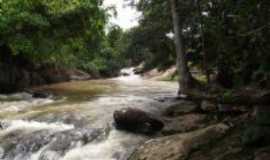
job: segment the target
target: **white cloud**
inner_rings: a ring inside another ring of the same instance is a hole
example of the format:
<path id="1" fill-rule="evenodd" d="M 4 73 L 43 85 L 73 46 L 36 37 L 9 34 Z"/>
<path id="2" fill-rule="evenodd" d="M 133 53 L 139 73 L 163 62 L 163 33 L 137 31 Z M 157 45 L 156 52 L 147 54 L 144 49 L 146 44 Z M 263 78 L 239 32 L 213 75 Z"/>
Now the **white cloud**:
<path id="1" fill-rule="evenodd" d="M 114 24 L 116 24 L 123 28 L 123 29 L 127 29 L 135 26 L 138 25 L 138 19 L 140 15 L 140 14 L 136 9 L 129 6 L 125 5 L 126 4 L 125 0 L 105 0 L 104 2 L 104 6 L 106 7 L 114 5 L 116 7 L 117 13 L 118 14 L 117 17 L 114 17 L 110 19 L 110 22 Z"/>

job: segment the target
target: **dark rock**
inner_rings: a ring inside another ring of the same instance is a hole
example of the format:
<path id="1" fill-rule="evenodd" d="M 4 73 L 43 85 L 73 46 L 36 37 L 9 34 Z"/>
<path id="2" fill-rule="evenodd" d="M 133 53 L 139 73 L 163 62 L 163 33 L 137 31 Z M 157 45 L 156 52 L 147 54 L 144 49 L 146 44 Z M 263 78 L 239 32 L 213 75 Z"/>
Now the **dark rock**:
<path id="1" fill-rule="evenodd" d="M 151 114 L 138 109 L 130 108 L 125 108 L 114 112 L 114 115 L 113 115 L 115 122 L 116 128 L 119 129 L 125 130 L 137 133 L 148 134 L 152 134 L 161 130 L 164 126 L 163 122 L 156 118 L 152 115 Z"/>
<path id="2" fill-rule="evenodd" d="M 29 79 L 28 74 L 25 70 L 20 69 L 20 72 L 18 68 L 10 65 L 2 64 L 0 66 L 0 93 L 11 93 L 27 87 L 29 86 L 29 83 L 26 81 Z"/>
<path id="3" fill-rule="evenodd" d="M 52 95 L 50 93 L 42 92 L 33 92 L 32 95 L 33 98 L 48 98 Z"/>
<path id="4" fill-rule="evenodd" d="M 46 84 L 46 81 L 45 80 L 42 76 L 42 75 L 36 72 L 32 72 L 31 75 L 31 79 L 30 77 L 31 83 L 30 81 L 32 87 L 33 86 L 34 86 Z"/>
<path id="5" fill-rule="evenodd" d="M 137 67 L 139 68 L 136 68 L 132 71 L 136 74 L 142 74 L 143 72 L 143 68 Z"/>
<path id="6" fill-rule="evenodd" d="M 63 70 L 59 69 L 55 69 L 49 68 L 44 70 L 43 70 L 41 74 L 42 74 L 43 77 L 47 83 L 57 83 L 61 82 L 70 81 L 70 79 L 69 75 L 66 75 Z"/>
<path id="7" fill-rule="evenodd" d="M 131 75 L 125 72 L 120 74 L 123 76 L 128 76 Z"/>

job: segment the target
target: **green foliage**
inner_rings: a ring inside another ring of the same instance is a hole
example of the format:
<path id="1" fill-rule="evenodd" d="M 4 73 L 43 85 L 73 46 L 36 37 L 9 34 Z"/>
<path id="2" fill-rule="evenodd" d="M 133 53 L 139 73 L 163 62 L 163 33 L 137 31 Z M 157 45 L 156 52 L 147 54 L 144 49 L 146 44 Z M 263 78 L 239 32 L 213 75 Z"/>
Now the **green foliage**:
<path id="1" fill-rule="evenodd" d="M 99 42 L 98 39 L 102 38 L 103 34 L 104 26 L 106 22 L 105 13 L 98 4 L 101 2 L 94 0 L 72 0 L 68 1 L 60 0 L 2 0 L 0 3 L 0 11 L 1 16 L 0 21 L 0 43 L 8 45 L 11 49 L 13 54 L 23 54 L 24 56 L 37 61 L 59 62 L 66 63 L 79 54 L 84 54 L 95 50 L 95 47 L 92 48 L 88 47 L 88 43 L 96 47 Z"/>
<path id="2" fill-rule="evenodd" d="M 105 27 L 108 17 L 110 16 L 107 11 L 108 9 L 101 8 L 102 0 L 18 0 L 0 0 L 0 46 L 4 45 L 9 47 L 13 55 L 20 55 L 36 63 L 48 63 L 70 67 L 77 67 L 96 74 L 97 76 L 101 72 L 110 72 L 119 70 L 120 66 L 116 63 L 120 56 L 117 49 L 119 44 L 116 40 L 120 38 L 115 36 L 120 36 L 122 32 L 119 27 L 111 30 L 108 36 L 105 35 Z"/>
<path id="3" fill-rule="evenodd" d="M 133 64 L 137 64 L 143 61 L 145 62 L 145 69 L 150 69 L 156 67 L 163 68 L 175 63 L 175 59 L 174 46 L 173 40 L 167 37 L 166 34 L 172 31 L 171 22 L 170 9 L 167 5 L 167 2 L 162 0 L 151 1 L 147 1 L 141 0 L 136 6 L 139 11 L 141 11 L 143 15 L 139 26 L 131 29 L 125 33 L 125 41 L 127 44 L 124 52 L 126 52 L 127 59 L 129 59 Z"/>
<path id="4" fill-rule="evenodd" d="M 50 63 L 63 66 L 81 68 L 94 74 L 115 75 L 120 68 L 127 65 L 135 65 L 144 61 L 146 69 L 157 67 L 164 68 L 175 63 L 176 58 L 173 40 L 166 35 L 172 31 L 172 21 L 169 1 L 159 0 L 139 0 L 135 7 L 142 13 L 139 23 L 140 25 L 125 32 L 119 26 L 111 26 L 106 35 L 105 26 L 109 16 L 108 10 L 101 7 L 103 0 L 0 0 L 0 46 L 1 56 L 7 56 L 2 46 L 7 46 L 13 55 L 21 56 L 35 63 Z M 269 0 L 229 0 L 225 1 L 201 0 L 199 1 L 177 1 L 179 14 L 187 59 L 192 66 L 205 67 L 213 73 L 222 72 L 231 72 L 223 75 L 230 75 L 235 85 L 246 85 L 255 81 L 264 84 L 268 82 L 270 78 L 269 30 Z"/>
<path id="5" fill-rule="evenodd" d="M 270 78 L 270 69 L 269 64 L 270 56 L 269 52 L 270 48 L 269 41 L 269 20 L 270 22 L 269 10 L 270 4 L 268 0 L 237 0 L 217 1 L 213 0 L 185 1 L 177 1 L 177 6 L 181 23 L 182 33 L 184 40 L 184 46 L 187 59 L 192 66 L 197 66 L 209 73 L 220 73 L 223 75 L 231 75 L 227 79 L 232 79 L 234 86 L 245 85 L 249 84 L 255 81 L 264 84 L 268 82 Z M 144 50 L 144 55 L 147 66 L 156 67 L 165 66 L 174 62 L 175 58 L 173 41 L 165 36 L 167 33 L 172 32 L 172 18 L 170 8 L 169 1 L 159 0 L 140 0 L 135 6 L 142 12 L 142 16 L 140 20 L 140 25 L 134 29 L 139 31 L 135 34 L 131 34 L 130 38 L 132 42 L 129 49 L 135 48 L 140 52 Z M 139 52 L 132 53 L 131 57 Z"/>

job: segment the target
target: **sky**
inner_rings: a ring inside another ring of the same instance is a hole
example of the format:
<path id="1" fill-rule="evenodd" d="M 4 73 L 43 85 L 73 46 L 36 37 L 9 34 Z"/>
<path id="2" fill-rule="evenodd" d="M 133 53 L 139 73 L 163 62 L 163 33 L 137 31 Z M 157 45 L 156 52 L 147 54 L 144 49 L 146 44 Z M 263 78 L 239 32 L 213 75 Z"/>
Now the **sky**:
<path id="1" fill-rule="evenodd" d="M 136 11 L 136 9 L 129 6 L 125 5 L 127 3 L 123 1 L 125 0 L 105 0 L 104 2 L 104 6 L 107 7 L 112 6 L 112 5 L 116 7 L 117 13 L 118 14 L 117 17 L 114 17 L 110 19 L 110 23 L 119 25 L 121 28 L 125 29 L 125 30 L 133 27 L 137 25 L 138 25 L 138 18 L 140 15 L 140 13 Z"/>

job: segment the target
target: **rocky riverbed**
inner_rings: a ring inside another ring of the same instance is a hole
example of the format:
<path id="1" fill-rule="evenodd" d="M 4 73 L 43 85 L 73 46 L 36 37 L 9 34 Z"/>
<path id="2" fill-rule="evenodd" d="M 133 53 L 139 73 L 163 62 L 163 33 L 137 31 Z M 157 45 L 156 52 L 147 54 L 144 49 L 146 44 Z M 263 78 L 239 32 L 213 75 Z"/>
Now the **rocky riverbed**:
<path id="1" fill-rule="evenodd" d="M 178 87 L 177 83 L 147 80 L 143 80 L 140 76 L 131 73 L 114 79 L 71 82 L 39 87 L 32 90 L 36 93 L 48 93 L 53 96 L 34 96 L 28 93 L 21 93 L 9 95 L 0 95 L 0 160 L 183 160 L 268 160 L 269 156 L 268 138 L 269 133 L 267 116 L 262 110 L 267 110 L 267 107 L 235 107 L 238 114 L 233 114 L 234 110 L 219 110 L 219 106 L 207 102 L 198 103 L 174 98 Z M 120 114 L 120 121 L 115 121 Z M 127 117 L 125 113 L 132 115 Z M 135 129 L 129 124 L 135 125 Z M 125 122 L 124 125 L 116 126 Z"/>

